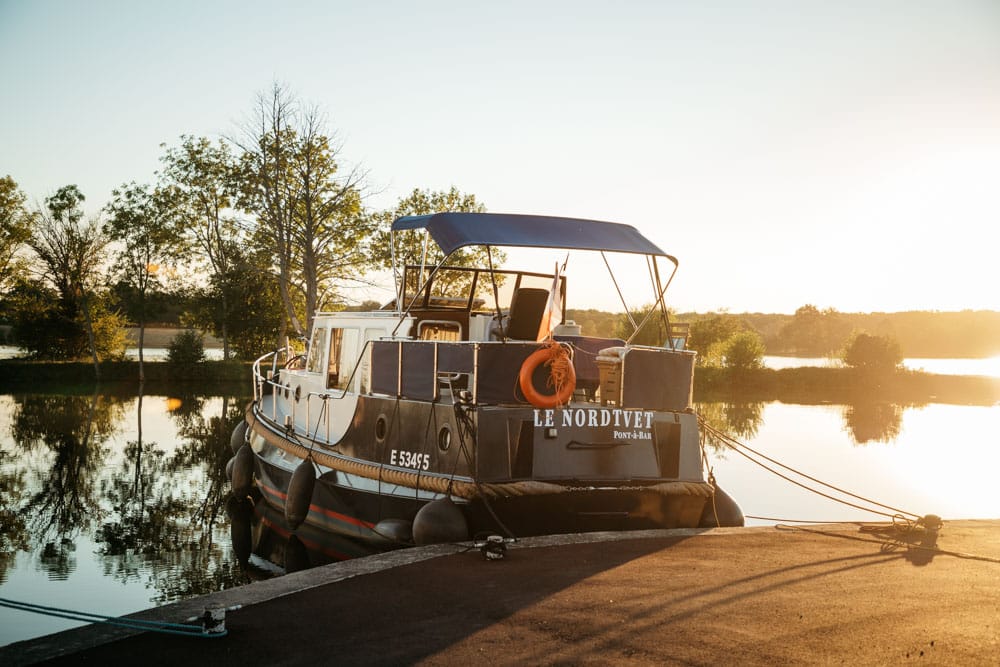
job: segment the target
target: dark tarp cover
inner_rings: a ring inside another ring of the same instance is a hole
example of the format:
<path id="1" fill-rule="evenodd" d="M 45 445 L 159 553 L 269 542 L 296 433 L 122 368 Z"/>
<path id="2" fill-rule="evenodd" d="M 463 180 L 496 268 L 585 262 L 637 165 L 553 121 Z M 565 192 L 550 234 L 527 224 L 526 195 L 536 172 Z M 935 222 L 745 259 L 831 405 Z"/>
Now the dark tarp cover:
<path id="1" fill-rule="evenodd" d="M 475 245 L 574 249 L 632 253 L 670 257 L 630 225 L 582 219 L 528 215 L 447 212 L 430 215 L 401 217 L 392 224 L 393 231 L 425 228 L 446 255 L 461 247 Z"/>

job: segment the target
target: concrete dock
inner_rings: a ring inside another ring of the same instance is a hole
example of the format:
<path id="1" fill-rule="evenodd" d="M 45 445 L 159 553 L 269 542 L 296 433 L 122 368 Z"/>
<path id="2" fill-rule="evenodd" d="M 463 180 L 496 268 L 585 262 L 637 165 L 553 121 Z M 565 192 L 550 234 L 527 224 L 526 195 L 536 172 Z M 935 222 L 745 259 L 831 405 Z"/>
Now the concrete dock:
<path id="1" fill-rule="evenodd" d="M 503 560 L 486 560 L 480 552 L 449 545 L 410 549 L 321 567 L 142 612 L 135 617 L 180 622 L 209 608 L 244 605 L 226 616 L 226 637 L 189 638 L 90 626 L 0 648 L 0 664 L 285 665 L 324 664 L 348 665 L 563 664 L 851 664 L 1000 665 L 1000 521 L 946 521 L 941 531 L 902 533 L 849 524 L 819 526 L 601 533 L 524 539 L 510 546 Z"/>

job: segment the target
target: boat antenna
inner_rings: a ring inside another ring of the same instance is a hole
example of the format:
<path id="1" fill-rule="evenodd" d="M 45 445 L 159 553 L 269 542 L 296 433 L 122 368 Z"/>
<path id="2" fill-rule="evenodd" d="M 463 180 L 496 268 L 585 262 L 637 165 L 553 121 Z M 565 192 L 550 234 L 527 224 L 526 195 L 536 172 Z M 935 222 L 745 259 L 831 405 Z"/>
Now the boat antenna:
<path id="1" fill-rule="evenodd" d="M 396 287 L 396 292 L 395 305 L 397 314 L 401 316 L 402 311 L 403 285 L 403 280 L 404 276 L 399 273 L 397 265 L 397 260 L 395 246 L 395 238 L 396 234 L 390 225 L 390 247 L 392 270 L 393 277 Z"/>
<path id="2" fill-rule="evenodd" d="M 613 271 L 607 259 L 606 253 L 602 250 L 600 253 L 609 272 L 612 281 L 617 291 L 620 300 L 623 306 L 626 315 L 633 329 L 637 330 L 634 317 L 633 316 L 629 309 Z"/>
<path id="3" fill-rule="evenodd" d="M 664 256 L 674 264 L 674 268 L 669 278 L 663 288 L 659 290 L 659 273 L 657 269 L 656 274 L 656 284 L 655 289 L 657 293 L 656 305 L 657 304 L 664 308 L 663 296 L 669 287 L 679 267 L 679 261 L 673 256 L 664 254 Z M 656 312 L 655 306 L 646 315 L 635 329 L 627 341 L 629 344 L 639 331 Z M 652 257 L 654 268 L 656 265 L 656 258 Z M 668 327 L 668 337 L 669 335 L 669 325 Z"/>
<path id="4" fill-rule="evenodd" d="M 491 246 L 487 245 L 486 248 L 490 275 L 493 292 L 497 320 L 500 330 L 500 336 L 502 344 L 506 342 L 506 332 L 504 328 L 503 319 L 499 301 L 498 290 L 492 257 Z"/>

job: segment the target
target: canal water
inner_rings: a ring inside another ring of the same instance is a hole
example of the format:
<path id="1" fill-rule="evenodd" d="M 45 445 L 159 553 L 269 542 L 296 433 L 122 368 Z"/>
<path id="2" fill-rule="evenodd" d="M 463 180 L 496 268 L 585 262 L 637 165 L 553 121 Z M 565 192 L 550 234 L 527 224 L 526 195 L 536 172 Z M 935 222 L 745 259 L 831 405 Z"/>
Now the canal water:
<path id="1" fill-rule="evenodd" d="M 134 394 L 0 394 L 0 598 L 116 616 L 249 582 L 251 577 L 234 556 L 225 507 L 230 434 L 247 401 L 246 395 L 182 395 L 165 392 L 139 397 Z M 1000 406 L 930 404 L 910 407 L 891 404 L 819 405 L 749 401 L 744 403 L 707 403 L 696 406 L 710 424 L 757 451 L 792 468 L 861 496 L 917 515 L 936 514 L 948 519 L 1000 518 L 1000 495 L 994 491 L 996 471 L 1000 469 Z M 830 501 L 778 477 L 733 450 L 708 441 L 706 457 L 718 482 L 742 506 L 750 525 L 768 525 L 783 521 L 879 521 L 888 517 Z M 0 608 L 0 645 L 65 629 L 79 623 Z"/>

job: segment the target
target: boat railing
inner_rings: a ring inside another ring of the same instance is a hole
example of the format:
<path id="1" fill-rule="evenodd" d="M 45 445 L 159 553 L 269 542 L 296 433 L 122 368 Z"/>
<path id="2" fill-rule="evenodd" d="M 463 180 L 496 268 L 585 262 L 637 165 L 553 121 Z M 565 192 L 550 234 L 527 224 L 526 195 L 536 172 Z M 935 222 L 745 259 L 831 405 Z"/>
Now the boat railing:
<path id="1" fill-rule="evenodd" d="M 305 422 L 307 431 L 311 430 L 313 397 L 321 400 L 321 413 L 316 422 L 316 431 L 325 415 L 327 440 L 330 426 L 329 413 L 326 408 L 328 399 L 339 400 L 344 398 L 352 385 L 372 342 L 365 341 L 354 367 L 343 388 L 330 388 L 319 391 L 308 391 L 302 394 L 300 386 L 294 386 L 274 380 L 279 376 L 277 363 L 280 354 L 285 351 L 280 349 L 267 353 L 254 361 L 252 368 L 254 380 L 254 402 L 259 406 L 264 395 L 271 393 L 274 397 L 283 393 L 287 399 L 293 392 L 296 400 L 287 402 L 289 410 L 285 416 L 287 428 L 297 423 L 299 398 L 305 397 Z M 273 422 L 278 423 L 278 400 L 272 400 L 270 417 Z M 261 367 L 268 359 L 272 368 L 266 373 L 262 372 Z"/>
<path id="2" fill-rule="evenodd" d="M 519 388 L 519 372 L 529 356 L 540 347 L 535 341 L 510 341 L 502 342 L 419 340 L 381 340 L 373 342 L 371 368 L 380 370 L 372 376 L 371 390 L 374 394 L 421 401 L 438 401 L 449 386 L 441 377 L 453 376 L 458 380 L 450 386 L 468 391 L 476 405 L 528 405 Z M 695 353 L 659 347 L 627 346 L 619 339 L 591 339 L 575 336 L 556 336 L 558 342 L 572 347 L 577 379 L 577 400 L 596 402 L 598 390 L 602 403 L 611 400 L 620 407 L 682 411 L 691 406 Z M 601 380 L 612 377 L 602 372 L 598 358 L 605 347 L 622 350 L 615 370 L 614 397 L 610 396 L 612 384 Z"/>

